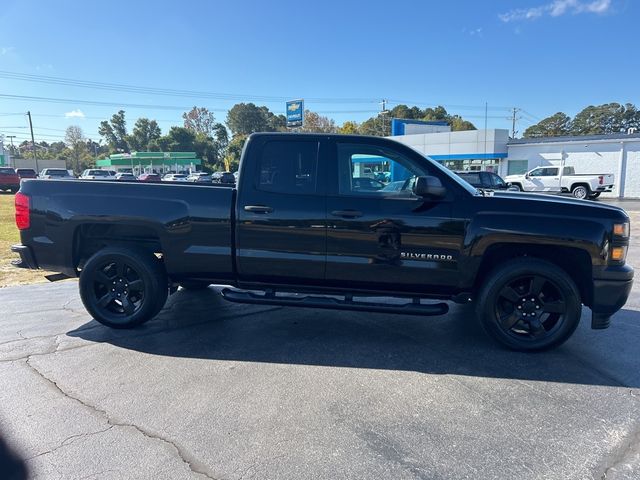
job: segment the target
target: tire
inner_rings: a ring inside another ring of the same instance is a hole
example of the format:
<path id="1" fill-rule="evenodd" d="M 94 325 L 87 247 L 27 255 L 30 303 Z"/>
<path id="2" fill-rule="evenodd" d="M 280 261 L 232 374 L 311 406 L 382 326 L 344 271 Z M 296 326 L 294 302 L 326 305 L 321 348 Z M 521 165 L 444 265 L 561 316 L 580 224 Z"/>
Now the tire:
<path id="1" fill-rule="evenodd" d="M 168 294 L 168 281 L 166 272 L 160 260 L 152 253 L 142 250 L 120 247 L 107 247 L 97 252 L 85 263 L 80 275 L 80 294 L 85 307 L 95 320 L 107 326 L 120 329 L 138 326 L 156 316 L 165 304 Z"/>
<path id="2" fill-rule="evenodd" d="M 524 257 L 509 261 L 493 270 L 484 281 L 478 297 L 476 313 L 481 325 L 488 335 L 509 349 L 526 352 L 545 350 L 559 346 L 571 336 L 579 324 L 581 313 L 581 298 L 575 283 L 565 271 L 545 260 Z"/>
<path id="3" fill-rule="evenodd" d="M 196 291 L 203 290 L 209 287 L 210 283 L 205 282 L 201 281 L 184 281 L 179 283 L 180 287 L 186 290 L 192 291 Z"/>
<path id="4" fill-rule="evenodd" d="M 589 187 L 585 185 L 579 185 L 573 186 L 571 192 L 574 197 L 578 199 L 586 199 L 591 193 Z"/>
<path id="5" fill-rule="evenodd" d="M 518 183 L 512 183 L 512 186 L 517 188 L 520 192 L 524 191 L 522 185 Z"/>
<path id="6" fill-rule="evenodd" d="M 595 193 L 591 193 L 588 198 L 594 200 L 598 198 L 601 194 L 601 192 L 593 192 Z"/>

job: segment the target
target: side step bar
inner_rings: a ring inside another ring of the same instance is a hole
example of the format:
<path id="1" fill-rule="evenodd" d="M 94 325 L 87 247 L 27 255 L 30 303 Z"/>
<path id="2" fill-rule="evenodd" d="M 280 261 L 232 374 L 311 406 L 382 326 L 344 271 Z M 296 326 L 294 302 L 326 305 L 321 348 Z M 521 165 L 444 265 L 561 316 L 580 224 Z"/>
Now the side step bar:
<path id="1" fill-rule="evenodd" d="M 419 298 L 414 298 L 411 303 L 397 304 L 392 304 L 372 302 L 353 301 L 353 295 L 346 295 L 344 299 L 337 299 L 332 297 L 316 296 L 311 295 L 295 297 L 291 296 L 276 296 L 274 291 L 268 291 L 263 294 L 226 288 L 221 291 L 223 298 L 231 302 L 251 304 L 264 304 L 284 306 L 304 307 L 372 312 L 381 313 L 404 314 L 427 316 L 445 315 L 449 310 L 448 305 L 444 302 L 432 304 L 421 304 Z"/>

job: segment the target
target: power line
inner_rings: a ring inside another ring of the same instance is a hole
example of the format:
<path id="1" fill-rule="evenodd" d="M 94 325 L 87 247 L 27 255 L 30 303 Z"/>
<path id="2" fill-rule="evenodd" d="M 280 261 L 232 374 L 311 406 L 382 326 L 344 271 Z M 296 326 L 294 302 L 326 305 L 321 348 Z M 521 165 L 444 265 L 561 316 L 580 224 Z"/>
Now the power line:
<path id="1" fill-rule="evenodd" d="M 291 97 L 248 94 L 227 93 L 200 91 L 148 87 L 124 84 L 91 81 L 49 76 L 19 73 L 20 72 L 0 71 L 0 78 L 33 82 L 95 89 L 156 95 L 195 98 L 204 98 L 233 101 L 237 100 L 246 101 L 250 100 L 266 102 L 286 102 Z M 355 104 L 361 103 L 370 104 L 377 103 L 377 99 L 367 98 L 338 98 L 306 97 L 305 100 L 315 103 L 340 104 L 338 103 Z"/>

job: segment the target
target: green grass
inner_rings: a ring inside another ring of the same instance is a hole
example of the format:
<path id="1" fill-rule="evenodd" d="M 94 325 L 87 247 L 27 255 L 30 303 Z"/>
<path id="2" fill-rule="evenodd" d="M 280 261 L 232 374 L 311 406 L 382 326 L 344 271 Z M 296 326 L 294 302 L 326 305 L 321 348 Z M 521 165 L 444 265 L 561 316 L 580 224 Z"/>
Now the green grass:
<path id="1" fill-rule="evenodd" d="M 39 282 L 44 281 L 44 274 L 47 272 L 16 268 L 10 262 L 17 258 L 17 255 L 11 252 L 10 248 L 12 244 L 20 243 L 20 235 L 15 223 L 14 195 L 8 193 L 0 192 L 0 287 Z"/>

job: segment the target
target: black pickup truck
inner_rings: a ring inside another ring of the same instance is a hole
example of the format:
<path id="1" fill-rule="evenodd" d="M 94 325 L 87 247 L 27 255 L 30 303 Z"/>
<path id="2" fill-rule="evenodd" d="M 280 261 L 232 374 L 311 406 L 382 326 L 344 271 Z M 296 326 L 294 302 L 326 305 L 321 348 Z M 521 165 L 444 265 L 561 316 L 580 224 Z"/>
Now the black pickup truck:
<path id="1" fill-rule="evenodd" d="M 21 256 L 20 266 L 44 269 L 79 278 L 80 295 L 87 309 L 97 321 L 115 328 L 134 327 L 154 317 L 162 308 L 168 295 L 178 288 L 197 289 L 213 284 L 229 285 L 220 292 L 228 301 L 422 315 L 441 315 L 449 311 L 447 301 L 474 303 L 478 320 L 492 337 L 513 350 L 540 350 L 559 345 L 572 335 L 580 319 L 583 304 L 592 310 L 592 329 L 608 328 L 611 316 L 625 304 L 632 285 L 633 269 L 625 263 L 630 231 L 629 217 L 622 209 L 583 201 L 520 193 L 479 191 L 445 168 L 408 147 L 387 139 L 355 136 L 268 133 L 251 135 L 243 151 L 237 188 L 189 184 L 136 184 L 113 182 L 24 180 L 16 197 L 16 219 L 22 243 L 11 248 Z M 387 189 L 358 181 L 373 170 L 390 172 L 390 182 L 403 182 L 401 188 Z M 399 297 L 394 302 L 377 297 Z"/>

